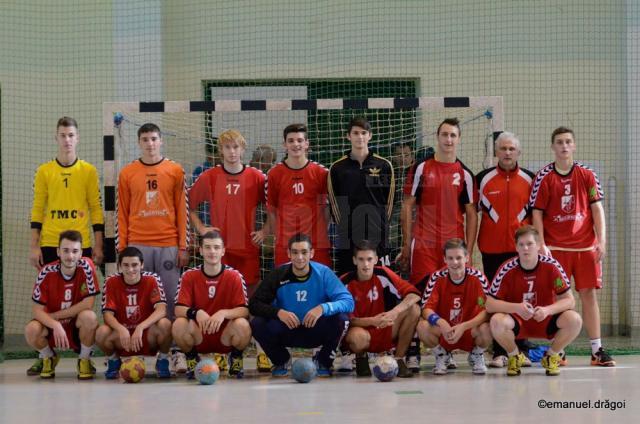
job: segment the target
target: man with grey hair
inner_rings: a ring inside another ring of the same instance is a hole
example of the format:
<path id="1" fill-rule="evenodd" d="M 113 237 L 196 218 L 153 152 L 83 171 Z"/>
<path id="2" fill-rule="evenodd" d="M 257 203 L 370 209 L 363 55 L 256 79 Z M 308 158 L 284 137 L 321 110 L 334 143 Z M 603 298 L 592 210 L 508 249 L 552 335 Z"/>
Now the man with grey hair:
<path id="1" fill-rule="evenodd" d="M 497 166 L 486 169 L 476 176 L 477 185 L 479 193 L 479 205 L 481 213 L 480 226 L 478 237 L 478 246 L 482 256 L 484 273 L 491 282 L 500 265 L 507 260 L 517 255 L 514 240 L 515 231 L 520 227 L 531 222 L 528 200 L 534 173 L 518 166 L 518 160 L 522 152 L 520 142 L 517 136 L 510 132 L 502 132 L 495 141 L 495 153 L 498 160 Z M 494 342 L 494 349 L 493 359 L 488 365 L 494 367 L 503 367 L 507 362 L 506 354 L 499 344 Z M 518 341 L 521 352 L 527 352 L 525 340 Z"/>

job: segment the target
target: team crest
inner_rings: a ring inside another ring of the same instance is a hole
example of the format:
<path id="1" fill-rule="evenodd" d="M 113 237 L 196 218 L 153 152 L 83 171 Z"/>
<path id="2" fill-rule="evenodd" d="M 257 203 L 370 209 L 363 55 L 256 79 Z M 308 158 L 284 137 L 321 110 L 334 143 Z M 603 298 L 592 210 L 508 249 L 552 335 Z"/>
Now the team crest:
<path id="1" fill-rule="evenodd" d="M 381 169 L 376 167 L 369 169 L 369 175 L 372 177 L 380 177 Z"/>
<path id="2" fill-rule="evenodd" d="M 574 195 L 566 195 L 561 197 L 561 208 L 563 212 L 567 213 L 571 213 L 575 211 L 575 199 Z"/>
<path id="3" fill-rule="evenodd" d="M 455 308 L 457 309 L 451 309 L 450 312 L 449 322 L 452 326 L 453 325 L 460 323 L 462 317 L 460 308 Z"/>
<path id="4" fill-rule="evenodd" d="M 485 307 L 485 301 L 480 295 L 477 299 L 477 305 L 481 307 L 481 308 Z"/>
<path id="5" fill-rule="evenodd" d="M 140 319 L 140 308 L 137 304 L 133 306 L 126 306 L 126 314 L 127 320 L 131 321 L 132 322 L 138 322 Z"/>
<path id="6" fill-rule="evenodd" d="M 555 283 L 554 281 L 555 286 L 557 289 L 561 289 L 564 285 L 564 284 L 561 278 L 556 278 Z"/>
<path id="7" fill-rule="evenodd" d="M 597 198 L 597 188 L 595 187 L 591 187 L 589 190 L 589 199 L 593 201 L 594 200 Z"/>
<path id="8" fill-rule="evenodd" d="M 149 207 L 157 208 L 159 204 L 159 199 L 158 192 L 156 191 L 146 191 L 146 205 Z"/>
<path id="9" fill-rule="evenodd" d="M 526 302 L 535 307 L 537 304 L 537 297 L 535 292 L 528 292 L 523 294 L 523 302 Z"/>

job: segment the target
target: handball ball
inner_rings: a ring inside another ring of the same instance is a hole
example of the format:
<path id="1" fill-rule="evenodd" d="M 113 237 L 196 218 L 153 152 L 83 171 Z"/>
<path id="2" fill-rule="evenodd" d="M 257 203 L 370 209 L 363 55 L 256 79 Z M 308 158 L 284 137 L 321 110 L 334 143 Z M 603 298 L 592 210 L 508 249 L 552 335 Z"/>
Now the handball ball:
<path id="1" fill-rule="evenodd" d="M 211 385 L 215 383 L 218 379 L 220 374 L 219 368 L 215 361 L 211 359 L 202 359 L 197 365 L 195 369 L 195 376 L 199 383 L 203 385 Z"/>
<path id="2" fill-rule="evenodd" d="M 390 356 L 387 355 L 376 358 L 373 368 L 373 373 L 378 380 L 383 382 L 387 382 L 393 380 L 393 378 L 397 376 L 398 372 L 398 365 L 395 359 Z"/>
<path id="3" fill-rule="evenodd" d="M 137 383 L 143 379 L 145 375 L 145 365 L 144 360 L 136 356 L 124 359 L 122 364 L 120 368 L 120 375 L 123 380 L 128 383 Z"/>
<path id="4" fill-rule="evenodd" d="M 300 383 L 307 383 L 314 379 L 317 373 L 315 363 L 309 358 L 299 358 L 294 361 L 291 369 L 293 378 Z"/>
<path id="5" fill-rule="evenodd" d="M 116 126 L 119 126 L 122 122 L 124 118 L 123 117 L 122 113 L 118 112 L 116 113 L 115 113 L 113 118 L 115 127 Z"/>

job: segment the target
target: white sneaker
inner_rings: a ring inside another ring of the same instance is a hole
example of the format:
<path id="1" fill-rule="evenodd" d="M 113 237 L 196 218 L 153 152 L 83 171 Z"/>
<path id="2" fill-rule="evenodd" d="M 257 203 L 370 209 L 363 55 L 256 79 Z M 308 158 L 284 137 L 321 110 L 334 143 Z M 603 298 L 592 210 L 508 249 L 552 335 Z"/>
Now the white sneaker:
<path id="1" fill-rule="evenodd" d="M 188 369 L 187 365 L 186 356 L 183 352 L 177 350 L 173 350 L 171 357 L 171 371 L 174 373 L 186 373 L 187 369 Z"/>
<path id="2" fill-rule="evenodd" d="M 495 357 L 490 361 L 489 362 L 489 367 L 492 368 L 502 368 L 506 366 L 508 361 L 507 357 L 503 355 L 500 355 Z"/>
<path id="3" fill-rule="evenodd" d="M 353 371 L 353 362 L 355 355 L 351 354 L 341 354 L 337 359 L 337 372 L 345 373 L 349 373 Z"/>
<path id="4" fill-rule="evenodd" d="M 421 363 L 421 357 L 419 356 L 411 355 L 413 356 L 408 356 L 406 359 L 406 365 L 413 373 L 417 373 L 420 371 Z"/>
<path id="5" fill-rule="evenodd" d="M 452 354 L 450 352 L 447 356 L 446 364 L 448 369 L 457 369 L 458 367 L 456 362 Z"/>
<path id="6" fill-rule="evenodd" d="M 482 375 L 486 374 L 487 370 L 485 363 L 484 353 L 473 353 L 473 352 L 469 354 L 468 359 L 469 364 L 472 366 L 472 373 L 476 375 Z"/>
<path id="7" fill-rule="evenodd" d="M 438 346 L 432 350 L 435 357 L 435 365 L 433 369 L 433 375 L 446 375 L 448 372 L 447 363 L 447 359 L 449 359 L 450 355 L 445 349 L 440 346 Z"/>

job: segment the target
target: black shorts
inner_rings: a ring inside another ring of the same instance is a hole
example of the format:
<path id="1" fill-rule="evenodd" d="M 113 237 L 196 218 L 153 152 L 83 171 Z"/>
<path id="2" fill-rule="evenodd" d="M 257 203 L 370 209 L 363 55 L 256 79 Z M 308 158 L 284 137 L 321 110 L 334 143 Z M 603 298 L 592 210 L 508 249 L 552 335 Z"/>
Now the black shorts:
<path id="1" fill-rule="evenodd" d="M 485 275 L 489 281 L 490 284 L 496 274 L 498 269 L 504 262 L 513 257 L 517 256 L 517 252 L 509 252 L 505 253 L 491 254 L 486 253 L 482 253 L 483 270 Z"/>
<path id="2" fill-rule="evenodd" d="M 57 247 L 41 246 L 41 250 L 43 259 L 43 264 L 47 264 L 54 261 L 58 259 L 57 251 Z M 85 257 L 92 258 L 92 248 L 82 248 L 82 256 Z"/>

